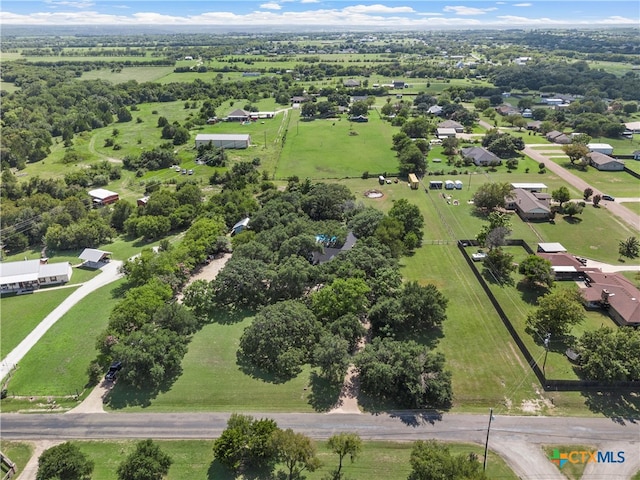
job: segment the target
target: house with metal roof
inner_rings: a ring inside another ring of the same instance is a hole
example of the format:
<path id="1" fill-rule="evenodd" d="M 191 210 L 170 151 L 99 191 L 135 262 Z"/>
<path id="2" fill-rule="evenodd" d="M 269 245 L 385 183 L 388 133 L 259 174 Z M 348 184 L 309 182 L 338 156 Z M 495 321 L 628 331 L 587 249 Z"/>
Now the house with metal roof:
<path id="1" fill-rule="evenodd" d="M 86 266 L 90 268 L 99 268 L 109 261 L 112 252 L 105 251 L 97 249 L 89 248 L 85 248 L 78 257 L 84 261 L 83 266 Z"/>
<path id="2" fill-rule="evenodd" d="M 44 286 L 67 283 L 71 278 L 72 274 L 72 268 L 69 262 L 48 263 L 47 259 L 36 259 L 34 260 L 28 260 L 12 262 L 0 262 L 0 293 L 15 293 L 30 292 Z"/>
<path id="3" fill-rule="evenodd" d="M 586 155 L 590 165 L 598 170 L 603 171 L 620 171 L 624 170 L 625 164 L 624 160 L 619 160 L 603 153 L 596 151 L 592 151 Z"/>
<path id="4" fill-rule="evenodd" d="M 119 200 L 119 194 L 105 189 L 100 188 L 88 191 L 89 196 L 91 197 L 94 205 L 99 206 L 107 205 L 115 202 Z"/>
<path id="5" fill-rule="evenodd" d="M 251 142 L 251 138 L 249 134 L 197 134 L 195 140 L 195 147 L 198 148 L 202 146 L 212 145 L 217 148 L 234 149 L 244 149 L 249 147 Z"/>

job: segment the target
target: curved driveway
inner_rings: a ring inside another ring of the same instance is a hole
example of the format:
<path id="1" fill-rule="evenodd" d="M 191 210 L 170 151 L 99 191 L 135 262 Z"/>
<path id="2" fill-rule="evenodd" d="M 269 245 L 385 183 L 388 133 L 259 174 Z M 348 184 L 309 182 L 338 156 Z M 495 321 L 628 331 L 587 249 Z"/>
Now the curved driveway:
<path id="1" fill-rule="evenodd" d="M 602 450 L 625 450 L 624 464 L 598 464 L 589 468 L 594 472 L 582 478 L 629 479 L 640 467 L 640 424 L 630 420 L 620 419 L 616 421 L 599 418 L 498 416 L 492 422 L 488 447 L 504 457 L 520 477 L 552 480 L 565 478 L 545 456 L 539 445 L 581 445 Z M 216 439 L 225 428 L 229 413 L 104 413 L 67 415 L 61 414 L 1 414 L 3 440 L 121 439 L 126 438 L 183 439 Z M 488 416 L 467 414 L 446 414 L 442 416 L 407 412 L 386 414 L 332 414 L 254 413 L 253 416 L 273 418 L 281 428 L 289 428 L 317 439 L 325 439 L 337 432 L 356 432 L 365 440 L 411 441 L 425 439 L 484 444 L 487 431 Z"/>
<path id="2" fill-rule="evenodd" d="M 6 356 L 2 361 L 0 365 L 0 379 L 4 379 L 18 363 L 28 352 L 61 317 L 77 303 L 91 292 L 122 277 L 122 275 L 119 271 L 122 261 L 112 260 L 101 268 L 101 273 L 97 276 L 83 284 L 70 295 L 30 332 L 25 339 Z"/>

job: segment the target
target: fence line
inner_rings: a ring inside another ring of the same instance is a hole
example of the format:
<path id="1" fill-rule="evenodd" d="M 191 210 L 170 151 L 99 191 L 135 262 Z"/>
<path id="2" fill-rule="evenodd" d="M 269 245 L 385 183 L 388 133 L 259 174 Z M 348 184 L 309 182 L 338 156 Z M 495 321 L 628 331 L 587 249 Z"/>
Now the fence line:
<path id="1" fill-rule="evenodd" d="M 545 391 L 578 391 L 589 390 L 610 391 L 618 389 L 637 389 L 640 383 L 632 381 L 608 382 L 585 380 L 568 380 L 547 379 L 544 373 L 522 340 L 508 317 L 502 308 L 475 264 L 466 251 L 465 246 L 480 246 L 476 240 L 457 240 L 458 248 L 480 284 L 500 318 Z M 523 239 L 507 240 L 506 245 L 522 246 L 530 254 L 535 253 Z"/>

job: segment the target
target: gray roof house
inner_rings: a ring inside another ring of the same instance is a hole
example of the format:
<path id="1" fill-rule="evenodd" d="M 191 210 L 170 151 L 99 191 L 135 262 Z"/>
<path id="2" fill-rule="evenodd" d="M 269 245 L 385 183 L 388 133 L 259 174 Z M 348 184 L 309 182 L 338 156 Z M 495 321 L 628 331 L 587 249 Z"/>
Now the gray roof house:
<path id="1" fill-rule="evenodd" d="M 232 121 L 244 121 L 248 120 L 250 116 L 250 112 L 248 112 L 242 109 L 236 109 L 227 116 L 227 120 Z"/>
<path id="2" fill-rule="evenodd" d="M 589 164 L 598 170 L 603 171 L 620 171 L 624 170 L 625 162 L 621 160 L 616 159 L 605 154 L 598 152 L 591 152 L 586 155 L 589 161 Z"/>
<path id="3" fill-rule="evenodd" d="M 451 128 L 455 129 L 456 133 L 463 133 L 464 131 L 464 126 L 458 122 L 451 120 L 446 120 L 442 122 L 441 122 L 436 126 L 439 128 Z"/>
<path id="4" fill-rule="evenodd" d="M 546 139 L 551 142 L 559 144 L 568 144 L 572 143 L 572 140 L 568 136 L 561 132 L 557 131 L 551 131 L 546 134 Z"/>
<path id="5" fill-rule="evenodd" d="M 520 217 L 526 220 L 548 220 L 551 212 L 550 205 L 551 194 L 545 193 L 533 192 L 522 189 L 513 189 L 511 195 L 505 199 L 507 209 L 516 211 Z"/>
<path id="6" fill-rule="evenodd" d="M 461 150 L 463 157 L 467 157 L 472 159 L 474 164 L 477 166 L 502 165 L 502 160 L 494 154 L 483 147 L 468 147 Z"/>
<path id="7" fill-rule="evenodd" d="M 65 283 L 71 279 L 72 273 L 72 268 L 69 262 L 48 263 L 47 259 L 36 259 L 34 260 L 28 260 L 12 262 L 0 262 L 0 293 L 11 293 L 30 292 L 44 286 Z"/>

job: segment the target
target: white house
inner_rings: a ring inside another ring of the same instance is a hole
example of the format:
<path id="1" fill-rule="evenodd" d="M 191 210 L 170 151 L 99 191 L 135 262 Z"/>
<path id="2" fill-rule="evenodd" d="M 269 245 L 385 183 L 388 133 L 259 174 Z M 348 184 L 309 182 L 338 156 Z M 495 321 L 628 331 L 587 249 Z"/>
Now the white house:
<path id="1" fill-rule="evenodd" d="M 455 138 L 456 134 L 456 130 L 453 128 L 437 128 L 436 133 L 437 137 L 440 139 L 446 138 L 453 137 Z"/>
<path id="2" fill-rule="evenodd" d="M 72 273 L 72 268 L 69 262 L 47 263 L 47 259 L 36 259 L 34 260 L 28 260 L 12 262 L 0 262 L 0 293 L 10 293 L 36 290 L 42 286 L 66 283 L 71 279 Z"/>
<path id="3" fill-rule="evenodd" d="M 210 144 L 217 148 L 234 149 L 244 149 L 249 147 L 251 142 L 250 134 L 196 134 L 195 144 L 196 148 Z"/>
<path id="4" fill-rule="evenodd" d="M 88 191 L 89 196 L 91 197 L 94 204 L 98 206 L 111 204 L 119 200 L 119 194 L 105 189 L 100 188 Z"/>
<path id="5" fill-rule="evenodd" d="M 607 155 L 611 155 L 613 152 L 613 148 L 611 145 L 603 143 L 589 143 L 588 145 L 587 143 L 587 148 L 592 152 L 598 152 Z"/>

